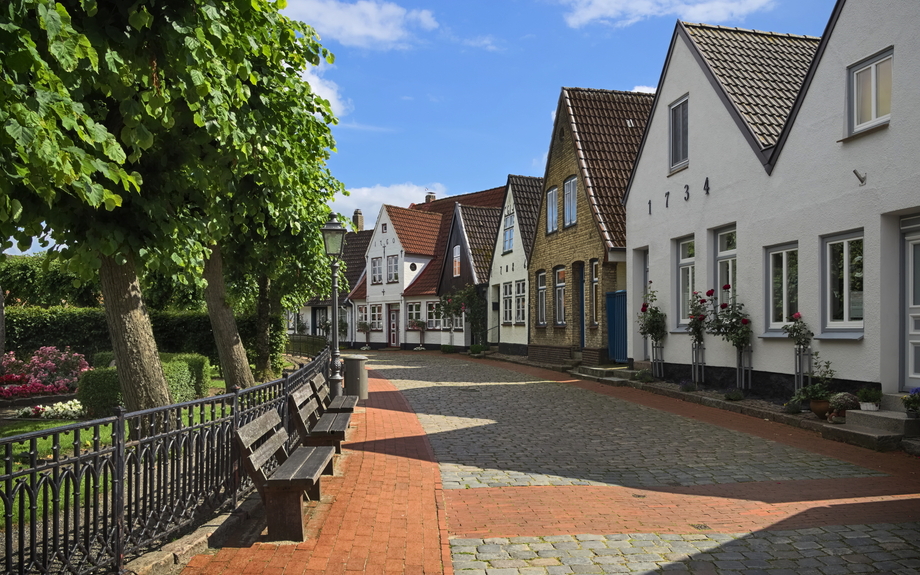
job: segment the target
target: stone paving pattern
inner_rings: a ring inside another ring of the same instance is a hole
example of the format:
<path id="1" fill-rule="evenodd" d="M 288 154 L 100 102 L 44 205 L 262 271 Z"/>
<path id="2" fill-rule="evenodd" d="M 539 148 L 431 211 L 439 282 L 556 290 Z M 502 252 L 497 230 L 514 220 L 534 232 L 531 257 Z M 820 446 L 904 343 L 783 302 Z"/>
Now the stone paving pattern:
<path id="1" fill-rule="evenodd" d="M 299 575 L 377 573 L 496 575 L 627 572 L 632 573 L 760 574 L 920 573 L 920 462 L 904 453 L 879 453 L 823 439 L 813 432 L 629 388 L 613 387 L 534 367 L 427 352 L 371 352 L 370 394 L 345 445 L 338 477 L 325 479 L 323 500 L 309 503 L 309 538 L 302 543 L 264 542 L 264 519 L 255 519 L 254 540 L 232 541 L 219 550 L 192 558 L 182 575 L 227 574 Z"/>

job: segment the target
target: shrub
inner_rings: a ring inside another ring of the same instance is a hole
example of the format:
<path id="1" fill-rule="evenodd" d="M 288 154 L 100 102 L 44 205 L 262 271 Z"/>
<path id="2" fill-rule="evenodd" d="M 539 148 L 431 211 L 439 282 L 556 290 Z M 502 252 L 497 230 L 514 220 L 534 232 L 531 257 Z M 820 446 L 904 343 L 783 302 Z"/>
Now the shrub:
<path id="1" fill-rule="evenodd" d="M 851 393 L 845 392 L 840 392 L 829 397 L 830 408 L 835 412 L 851 409 L 859 409 L 859 401 L 858 397 Z"/>
<path id="2" fill-rule="evenodd" d="M 163 370 L 169 389 L 171 399 L 173 403 L 183 403 L 195 399 L 195 388 L 191 371 L 188 364 L 184 361 L 175 360 L 170 362 L 163 363 Z"/>
<path id="3" fill-rule="evenodd" d="M 83 406 L 87 416 L 93 418 L 106 417 L 112 415 L 115 408 L 122 403 L 121 393 L 116 368 L 101 367 L 93 370 L 84 372 L 81 376 L 78 385 L 77 398 Z"/>
<path id="4" fill-rule="evenodd" d="M 480 344 L 472 344 L 470 347 L 470 354 L 478 354 L 482 353 L 484 347 Z"/>
<path id="5" fill-rule="evenodd" d="M 190 353 L 180 354 L 161 353 L 160 358 L 163 363 L 178 361 L 184 362 L 188 366 L 192 379 L 195 398 L 200 398 L 208 396 L 210 389 L 210 384 L 213 373 L 212 367 L 209 359 L 203 355 Z"/>
<path id="6" fill-rule="evenodd" d="M 791 401 L 784 404 L 782 411 L 788 414 L 798 414 L 802 412 L 801 406 L 801 402 Z"/>
<path id="7" fill-rule="evenodd" d="M 115 356 L 113 351 L 102 351 L 97 353 L 92 356 L 92 363 L 93 367 L 110 367 L 112 362 Z"/>
<path id="8" fill-rule="evenodd" d="M 645 383 L 654 381 L 654 377 L 650 374 L 652 373 L 647 369 L 643 369 L 634 373 L 632 377 L 633 380 Z"/>
<path id="9" fill-rule="evenodd" d="M 856 391 L 856 395 L 861 402 L 870 403 L 877 403 L 881 401 L 883 394 L 880 388 L 863 387 Z"/>
<path id="10" fill-rule="evenodd" d="M 739 401 L 744 399 L 745 395 L 743 390 L 737 388 L 733 388 L 728 390 L 724 394 L 724 398 L 729 401 Z"/>
<path id="11" fill-rule="evenodd" d="M 697 384 L 689 380 L 682 380 L 679 384 L 679 390 L 683 392 L 690 392 L 699 390 Z"/>
<path id="12" fill-rule="evenodd" d="M 4 355 L 2 361 L 3 368 L 6 373 L 25 376 L 29 385 L 64 386 L 72 390 L 76 385 L 80 373 L 87 370 L 89 366 L 81 354 L 71 352 L 70 348 L 65 348 L 63 351 L 53 347 L 42 347 L 35 352 L 28 362 L 15 359 L 15 352 L 10 352 Z"/>

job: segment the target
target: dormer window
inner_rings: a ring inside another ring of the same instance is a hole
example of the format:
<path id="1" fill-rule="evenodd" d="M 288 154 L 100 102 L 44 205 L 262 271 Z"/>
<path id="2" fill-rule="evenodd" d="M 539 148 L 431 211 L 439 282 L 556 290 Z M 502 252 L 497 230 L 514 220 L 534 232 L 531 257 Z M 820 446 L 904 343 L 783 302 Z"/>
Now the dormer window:
<path id="1" fill-rule="evenodd" d="M 888 122 L 890 118 L 891 104 L 893 51 L 889 49 L 879 54 L 850 67 L 848 76 L 850 109 L 850 126 L 849 133 L 853 134 Z"/>
<path id="2" fill-rule="evenodd" d="M 672 171 L 683 167 L 688 164 L 688 96 L 684 96 L 676 102 L 670 106 L 670 132 L 669 136 L 670 152 L 670 168 Z"/>
<path id="3" fill-rule="evenodd" d="M 453 246 L 453 277 L 460 277 L 460 245 Z"/>

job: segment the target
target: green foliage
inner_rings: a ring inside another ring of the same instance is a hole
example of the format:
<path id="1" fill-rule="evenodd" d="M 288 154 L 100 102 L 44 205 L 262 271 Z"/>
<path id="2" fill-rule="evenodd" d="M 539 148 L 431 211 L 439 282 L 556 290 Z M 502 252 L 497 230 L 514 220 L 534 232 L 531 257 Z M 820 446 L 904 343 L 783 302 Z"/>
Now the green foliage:
<path id="1" fill-rule="evenodd" d="M 820 381 L 810 385 L 804 386 L 794 394 L 790 401 L 800 403 L 813 400 L 825 400 L 829 399 L 831 392 L 824 383 Z"/>
<path id="2" fill-rule="evenodd" d="M 8 256 L 0 262 L 0 285 L 7 294 L 5 303 L 6 307 L 23 306 L 36 306 L 45 308 L 64 305 L 80 307 L 99 307 L 101 293 L 98 282 L 82 282 L 78 276 L 63 269 L 59 261 L 48 259 L 44 254 L 34 255 Z"/>
<path id="3" fill-rule="evenodd" d="M 881 389 L 873 387 L 864 387 L 857 390 L 856 395 L 861 402 L 870 403 L 877 403 L 881 401 L 883 394 Z"/>
<path id="4" fill-rule="evenodd" d="M 810 329 L 807 324 L 802 318 L 801 312 L 796 312 L 790 317 L 792 323 L 781 326 L 782 331 L 786 333 L 787 337 L 793 340 L 795 345 L 803 348 L 808 347 L 814 334 Z"/>
<path id="5" fill-rule="evenodd" d="M 645 383 L 654 381 L 655 380 L 651 373 L 648 369 L 641 369 L 634 373 L 632 377 L 632 380 L 641 382 Z"/>
<path id="6" fill-rule="evenodd" d="M 667 328 L 666 315 L 655 303 L 657 300 L 657 292 L 650 287 L 652 282 L 649 280 L 649 286 L 646 292 L 642 306 L 638 315 L 637 321 L 640 334 L 656 343 L 660 342 L 667 336 Z"/>
<path id="7" fill-rule="evenodd" d="M 782 409 L 783 413 L 792 414 L 798 414 L 802 412 L 801 405 L 801 401 L 790 400 L 790 401 L 784 404 Z"/>
<path id="8" fill-rule="evenodd" d="M 96 353 L 92 357 L 92 361 L 91 365 L 94 367 L 109 367 L 114 360 L 115 359 L 115 355 L 113 351 L 104 351 Z"/>
<path id="9" fill-rule="evenodd" d="M 743 390 L 737 388 L 733 388 L 728 390 L 724 394 L 724 398 L 729 401 L 739 401 L 745 399 L 745 394 Z"/>
<path id="10" fill-rule="evenodd" d="M 474 342 L 482 342 L 486 341 L 485 331 L 487 324 L 486 302 L 480 289 L 473 285 L 469 284 L 462 288 L 441 296 L 439 302 L 434 310 L 439 318 L 455 318 L 465 314 Z"/>
<path id="11" fill-rule="evenodd" d="M 184 361 L 172 361 L 162 363 L 163 370 L 168 384 L 171 399 L 173 403 L 182 403 L 195 399 L 195 385 L 193 381 L 193 377 L 188 364 Z"/>
<path id="12" fill-rule="evenodd" d="M 470 347 L 470 354 L 477 355 L 483 352 L 483 346 L 480 344 L 472 344 Z"/>
<path id="13" fill-rule="evenodd" d="M 813 378 L 818 380 L 823 386 L 829 386 L 833 380 L 837 372 L 831 368 L 831 363 L 829 360 L 821 361 L 819 353 L 817 351 L 813 353 L 813 368 L 809 374 Z"/>
<path id="14" fill-rule="evenodd" d="M 82 374 L 78 385 L 77 398 L 83 406 L 88 417 L 93 418 L 106 417 L 113 414 L 115 408 L 122 403 L 120 388 L 116 369 L 105 367 L 87 371 Z"/>
<path id="15" fill-rule="evenodd" d="M 453 345 L 445 344 L 446 345 L 441 345 L 440 348 L 441 352 L 447 354 L 456 353 L 457 349 Z"/>
<path id="16" fill-rule="evenodd" d="M 171 353 L 160 353 L 160 358 L 164 365 L 171 362 L 182 362 L 186 364 L 191 375 L 194 393 L 194 398 L 200 398 L 207 397 L 209 393 L 211 380 L 213 371 L 209 359 L 203 355 L 188 353 L 177 354 Z"/>

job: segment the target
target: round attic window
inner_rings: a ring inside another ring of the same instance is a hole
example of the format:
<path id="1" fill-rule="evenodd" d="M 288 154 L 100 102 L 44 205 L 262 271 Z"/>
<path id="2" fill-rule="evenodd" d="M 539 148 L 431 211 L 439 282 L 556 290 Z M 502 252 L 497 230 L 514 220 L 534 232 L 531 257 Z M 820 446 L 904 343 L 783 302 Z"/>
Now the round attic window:
<path id="1" fill-rule="evenodd" d="M 416 271 L 417 267 L 417 264 L 415 263 L 411 263 L 409 267 L 411 271 Z"/>

